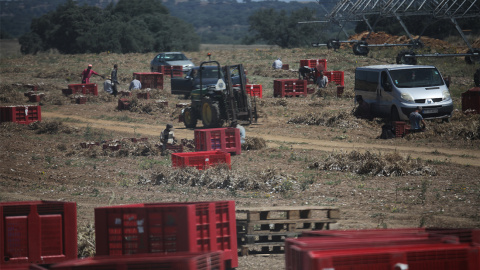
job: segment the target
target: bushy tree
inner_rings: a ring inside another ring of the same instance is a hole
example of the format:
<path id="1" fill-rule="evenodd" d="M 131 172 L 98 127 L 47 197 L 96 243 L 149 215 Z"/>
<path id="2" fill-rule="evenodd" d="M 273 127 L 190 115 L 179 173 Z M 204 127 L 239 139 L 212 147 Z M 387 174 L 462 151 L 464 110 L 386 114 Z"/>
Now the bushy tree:
<path id="1" fill-rule="evenodd" d="M 144 52 L 163 50 L 194 50 L 199 48 L 199 37 L 195 34 L 191 25 L 170 16 L 168 11 L 159 0 L 141 0 L 137 1 L 121 0 L 115 5 L 111 4 L 103 10 L 92 6 L 79 6 L 72 0 L 68 0 L 65 4 L 60 6 L 54 11 L 32 21 L 31 32 L 25 35 L 19 40 L 22 48 L 22 53 L 35 53 L 53 48 L 57 49 L 62 53 L 98 53 L 106 51 L 119 53 Z"/>
<path id="2" fill-rule="evenodd" d="M 309 21 L 314 20 L 315 11 L 307 8 L 303 8 L 292 12 L 288 15 L 285 10 L 275 11 L 277 10 L 271 9 L 259 10 L 249 17 L 249 30 L 254 33 L 253 39 L 258 39 L 263 40 L 268 44 L 273 45 L 277 45 L 283 48 L 287 48 L 303 46 L 307 46 L 314 38 L 317 30 L 314 24 L 298 24 L 299 21 Z"/>

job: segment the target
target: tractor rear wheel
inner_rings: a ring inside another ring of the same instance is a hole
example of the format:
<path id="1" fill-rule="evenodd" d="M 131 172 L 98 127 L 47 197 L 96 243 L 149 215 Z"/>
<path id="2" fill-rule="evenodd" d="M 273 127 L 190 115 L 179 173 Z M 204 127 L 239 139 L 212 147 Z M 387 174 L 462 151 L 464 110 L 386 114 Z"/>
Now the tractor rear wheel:
<path id="1" fill-rule="evenodd" d="M 219 106 L 218 102 L 215 101 L 209 98 L 207 98 L 202 101 L 202 122 L 204 127 L 207 128 L 214 128 L 221 127 L 223 124 L 223 119 L 221 119 L 221 115 Z"/>
<path id="2" fill-rule="evenodd" d="M 417 63 L 416 57 L 414 52 L 409 50 L 403 50 L 397 55 L 396 59 L 396 63 L 399 64 L 416 65 Z M 406 57 L 406 55 L 411 55 L 408 57 Z"/>
<path id="3" fill-rule="evenodd" d="M 472 50 L 468 50 L 467 53 L 472 55 L 465 56 L 465 60 L 467 64 L 474 64 L 480 62 L 480 49 L 473 49 L 473 52 Z"/>
<path id="4" fill-rule="evenodd" d="M 196 128 L 198 116 L 196 114 L 195 110 L 191 107 L 186 107 L 183 113 L 183 120 L 186 128 Z"/>
<path id="5" fill-rule="evenodd" d="M 354 44 L 353 48 L 353 52 L 355 55 L 359 55 L 364 56 L 368 55 L 369 51 L 368 44 L 366 41 L 358 41 L 358 42 Z"/>

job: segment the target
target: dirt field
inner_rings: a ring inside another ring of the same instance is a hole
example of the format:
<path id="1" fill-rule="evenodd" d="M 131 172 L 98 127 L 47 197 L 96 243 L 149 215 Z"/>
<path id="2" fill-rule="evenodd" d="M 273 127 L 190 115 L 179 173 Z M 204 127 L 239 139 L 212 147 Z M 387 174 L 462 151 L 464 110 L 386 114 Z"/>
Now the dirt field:
<path id="1" fill-rule="evenodd" d="M 77 202 L 79 235 L 85 235 L 79 241 L 79 254 L 85 256 L 94 255 L 93 239 L 88 233 L 93 224 L 93 209 L 100 206 L 149 202 L 235 200 L 238 206 L 290 206 L 313 205 L 339 207 L 342 216 L 334 227 L 340 229 L 419 227 L 480 227 L 480 116 L 462 114 L 460 94 L 473 86 L 473 75 L 477 67 L 468 65 L 460 58 L 419 60 L 423 64 L 434 64 L 443 74 L 452 76 L 451 90 L 456 108 L 451 122 L 429 121 L 427 132 L 389 140 L 378 139 L 384 122 L 380 119 L 370 121 L 353 118 L 353 79 L 356 66 L 393 63 L 396 55 L 395 49 L 375 49 L 366 57 L 355 56 L 350 50 L 331 51 L 324 48 L 293 49 L 285 50 L 267 47 L 224 48 L 206 46 L 201 52 L 184 52 L 197 64 L 208 59 L 207 51 L 223 65 L 243 63 L 247 70 L 249 83 L 263 85 L 263 98 L 257 100 L 260 116 L 258 123 L 246 126 L 246 138 L 267 142 L 265 148 L 243 151 L 241 155 L 232 156 L 232 170 L 222 167 L 204 171 L 172 169 L 170 157 L 160 156 L 157 146 L 160 133 L 167 123 L 173 123 L 177 139 L 193 139 L 193 130 L 186 129 L 177 120 L 181 110 L 176 104 L 189 101 L 170 94 L 169 78 L 165 79 L 164 89 L 152 89 L 150 100 L 139 100 L 134 110 L 117 110 L 118 99 L 103 92 L 103 79 L 93 76 L 93 82 L 98 83 L 99 97 L 89 96 L 86 104 L 75 104 L 73 98 L 61 94 L 68 84 L 79 83 L 81 71 L 91 62 L 95 71 L 107 75 L 115 63 L 119 64 L 120 88 L 126 90 L 133 72 L 149 72 L 149 62 L 156 54 L 140 54 L 60 55 L 53 52 L 34 56 L 22 56 L 16 53 L 15 46 L 2 46 L 0 65 L 0 105 L 34 105 L 24 95 L 31 84 L 46 95 L 41 101 L 42 123 L 23 125 L 0 123 L 0 201 L 56 200 Z M 299 59 L 328 59 L 328 70 L 345 71 L 345 93 L 340 99 L 335 96 L 336 86 L 332 84 L 324 91 L 301 98 L 273 98 L 273 80 L 280 78 L 297 78 Z M 283 255 L 240 257 L 240 269 L 284 269 Z M 101 146 L 85 149 L 80 146 L 82 142 L 99 142 L 134 137 L 148 137 L 147 143 L 122 142 L 122 151 L 103 150 Z M 273 71 L 269 68 L 278 55 L 292 70 Z M 168 101 L 168 107 L 158 105 L 158 100 Z"/>

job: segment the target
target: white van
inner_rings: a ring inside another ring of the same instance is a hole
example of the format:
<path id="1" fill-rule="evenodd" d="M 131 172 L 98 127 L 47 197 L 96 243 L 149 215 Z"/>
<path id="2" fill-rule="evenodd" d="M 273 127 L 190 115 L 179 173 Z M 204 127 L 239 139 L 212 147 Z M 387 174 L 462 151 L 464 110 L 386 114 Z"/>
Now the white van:
<path id="1" fill-rule="evenodd" d="M 439 71 L 434 66 L 412 65 L 375 65 L 356 68 L 355 75 L 355 83 L 354 90 L 356 96 L 361 96 L 370 106 L 371 114 L 377 117 L 389 118 L 394 121 L 399 120 L 408 120 L 409 114 L 414 111 L 417 106 L 421 106 L 423 109 L 421 113 L 425 119 L 442 118 L 449 121 L 453 110 L 453 104 L 449 90 Z"/>

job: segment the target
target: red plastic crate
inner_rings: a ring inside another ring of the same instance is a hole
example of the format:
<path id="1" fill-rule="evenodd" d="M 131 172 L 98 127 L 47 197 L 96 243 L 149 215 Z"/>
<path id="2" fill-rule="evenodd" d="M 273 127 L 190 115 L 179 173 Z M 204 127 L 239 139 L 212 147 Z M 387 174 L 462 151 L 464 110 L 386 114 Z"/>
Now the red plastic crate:
<path id="1" fill-rule="evenodd" d="M 410 127 L 406 122 L 402 121 L 395 121 L 394 124 L 395 136 L 398 137 L 403 137 L 408 134 L 409 134 L 410 128 Z"/>
<path id="2" fill-rule="evenodd" d="M 289 238 L 285 240 L 285 254 L 286 270 L 303 269 L 303 264 L 307 257 L 310 251 L 352 249 L 360 248 L 397 246 L 427 244 L 452 243 L 459 243 L 458 237 L 447 236 L 443 235 L 431 235 L 427 233 L 420 233 L 400 234 L 383 235 L 383 237 L 378 237 L 367 233 L 364 237 L 353 238 L 337 237 L 301 237 L 297 239 Z"/>
<path id="3" fill-rule="evenodd" d="M 458 237 L 460 242 L 463 243 L 468 243 L 478 245 L 480 245 L 480 229 L 464 228 L 425 228 L 425 232 L 426 232 L 433 235 L 445 235 Z"/>
<path id="4" fill-rule="evenodd" d="M 262 90 L 262 85 L 251 84 L 247 84 L 246 87 L 247 94 L 249 94 L 251 96 L 255 96 L 261 98 L 263 97 Z"/>
<path id="5" fill-rule="evenodd" d="M 45 95 L 44 93 L 37 93 L 39 94 L 34 93 L 36 94 L 31 94 L 27 97 L 29 97 L 29 101 L 32 102 L 40 102 L 41 100 Z"/>
<path id="6" fill-rule="evenodd" d="M 122 270 L 151 270 L 155 269 L 168 270 L 224 270 L 224 258 L 222 252 L 207 252 L 203 253 L 188 253 L 166 254 L 147 254 L 123 256 L 108 256 L 74 260 L 58 264 L 52 266 L 51 269 L 60 270 L 93 270 L 97 269 Z"/>
<path id="7" fill-rule="evenodd" d="M 172 166 L 175 167 L 188 167 L 186 166 L 194 167 L 200 170 L 203 170 L 215 165 L 224 163 L 229 165 L 230 168 L 231 164 L 231 160 L 230 153 L 225 152 L 216 150 L 218 151 L 208 151 L 194 152 L 176 153 L 172 153 L 171 160 L 172 158 Z"/>
<path id="8" fill-rule="evenodd" d="M 337 85 L 344 86 L 344 72 L 342 71 L 324 71 L 324 75 L 327 76 L 329 82 L 333 82 L 337 84 Z"/>
<path id="9" fill-rule="evenodd" d="M 167 144 L 166 147 L 167 150 L 169 150 L 174 153 L 179 153 L 183 152 L 183 145 L 173 145 Z"/>
<path id="10" fill-rule="evenodd" d="M 420 245 L 389 247 L 364 248 L 345 250 L 333 250 L 311 251 L 301 270 L 333 269 L 337 270 L 350 269 L 362 270 L 381 269 L 389 270 L 393 269 L 400 264 L 404 265 L 404 269 L 415 270 L 468 270 L 479 269 L 480 265 L 478 264 L 479 248 L 471 246 L 467 244 L 429 244 L 425 245 Z"/>
<path id="11" fill-rule="evenodd" d="M 29 124 L 37 121 L 41 121 L 41 107 L 37 105 L 26 105 L 22 106 L 0 106 L 0 122 L 15 122 L 21 124 Z"/>
<path id="12" fill-rule="evenodd" d="M 1 269 L 20 266 L 31 263 L 36 264 L 51 264 L 73 259 L 77 258 L 77 228 L 76 203 L 72 202 L 42 201 L 29 201 L 25 202 L 8 202 L 0 203 L 0 244 L 0 253 L 1 257 L 0 264 Z"/>
<path id="13" fill-rule="evenodd" d="M 304 60 L 300 60 L 300 67 L 307 66 L 311 68 L 316 68 L 319 64 L 321 69 L 322 67 L 323 69 L 321 70 L 327 71 L 327 59 L 306 59 Z"/>
<path id="14" fill-rule="evenodd" d="M 198 129 L 194 131 L 195 151 L 207 151 L 220 150 L 234 154 L 238 155 L 241 154 L 240 131 L 236 128 L 214 128 L 212 129 Z"/>
<path id="15" fill-rule="evenodd" d="M 173 74 L 173 77 L 183 77 L 183 67 L 181 66 L 158 66 L 158 72 L 162 73 L 165 76 L 172 76 Z"/>
<path id="16" fill-rule="evenodd" d="M 76 99 L 76 103 L 79 104 L 86 104 L 87 102 L 87 97 L 83 97 L 83 96 L 81 97 L 77 97 Z"/>
<path id="17" fill-rule="evenodd" d="M 130 108 L 130 101 L 129 99 L 121 98 L 118 101 L 118 110 L 129 110 Z"/>
<path id="18" fill-rule="evenodd" d="M 76 94 L 91 95 L 98 96 L 98 89 L 97 84 L 91 83 L 87 83 L 89 84 L 70 84 L 68 85 L 68 89 L 71 89 L 71 94 Z"/>
<path id="19" fill-rule="evenodd" d="M 474 87 L 465 92 L 461 94 L 462 100 L 462 111 L 464 112 L 468 110 L 472 110 L 476 113 L 480 113 L 480 87 Z"/>
<path id="20" fill-rule="evenodd" d="M 118 94 L 123 97 L 124 96 L 132 96 L 132 92 L 130 91 L 119 91 Z"/>
<path id="21" fill-rule="evenodd" d="M 62 89 L 62 94 L 67 96 L 72 94 L 73 93 L 72 89 L 68 88 L 66 89 Z"/>
<path id="22" fill-rule="evenodd" d="M 214 202 L 168 203 L 159 203 L 124 205 L 95 208 L 96 245 L 96 255 L 114 255 L 152 253 L 201 252 L 223 250 L 227 268 L 238 267 L 237 241 L 235 211 L 235 201 L 219 201 Z"/>
<path id="23" fill-rule="evenodd" d="M 155 72 L 148 72 L 144 73 L 133 73 L 133 75 L 136 79 L 140 81 L 142 85 L 142 89 L 150 88 L 154 89 L 158 88 L 159 89 L 163 89 L 164 80 L 163 77 L 163 73 Z"/>
<path id="24" fill-rule="evenodd" d="M 137 98 L 140 99 L 150 99 L 150 93 L 148 92 L 139 92 L 141 93 L 137 93 Z"/>
<path id="25" fill-rule="evenodd" d="M 274 97 L 278 97 L 278 96 L 282 97 L 291 96 L 307 96 L 307 81 L 305 80 L 289 79 L 277 79 L 279 80 L 274 80 Z"/>
<path id="26" fill-rule="evenodd" d="M 10 265 L 3 268 L 3 265 L 0 269 L 5 270 L 47 270 L 47 268 L 45 268 L 39 265 L 35 264 L 20 264 L 18 265 L 14 265 L 16 266 Z"/>

